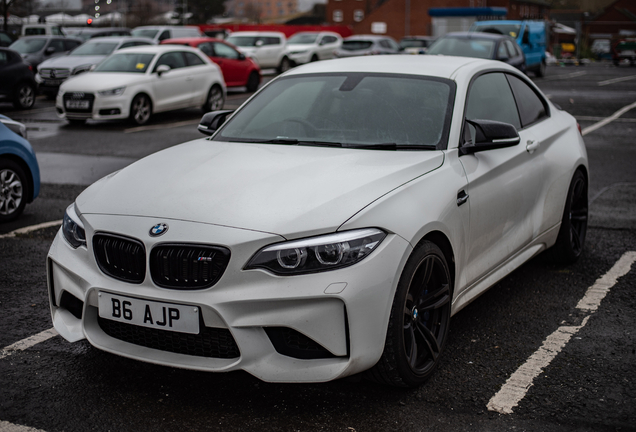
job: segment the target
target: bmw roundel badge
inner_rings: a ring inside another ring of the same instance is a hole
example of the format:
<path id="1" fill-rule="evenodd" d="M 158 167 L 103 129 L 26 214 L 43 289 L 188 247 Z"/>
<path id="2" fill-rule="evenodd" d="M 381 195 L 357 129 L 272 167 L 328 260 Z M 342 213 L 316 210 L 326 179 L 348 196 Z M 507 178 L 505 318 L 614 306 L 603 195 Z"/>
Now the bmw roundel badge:
<path id="1" fill-rule="evenodd" d="M 157 237 L 162 235 L 166 233 L 168 229 L 169 228 L 167 224 L 164 223 L 160 223 L 155 225 L 150 229 L 149 233 L 151 237 Z"/>

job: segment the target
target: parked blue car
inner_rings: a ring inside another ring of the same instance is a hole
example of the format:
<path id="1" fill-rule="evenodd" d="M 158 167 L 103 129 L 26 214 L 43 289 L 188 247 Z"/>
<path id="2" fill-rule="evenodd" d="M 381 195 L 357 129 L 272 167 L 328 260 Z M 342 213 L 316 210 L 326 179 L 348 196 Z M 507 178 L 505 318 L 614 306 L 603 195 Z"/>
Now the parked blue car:
<path id="1" fill-rule="evenodd" d="M 26 204 L 31 202 L 38 196 L 40 188 L 40 171 L 34 150 L 26 138 L 26 127 L 22 124 L 12 120 L 4 115 L 0 115 L 0 223 L 16 219 L 24 210 Z"/>
<path id="2" fill-rule="evenodd" d="M 524 21 L 502 20 L 500 21 L 477 21 L 471 26 L 470 31 L 493 33 L 506 35 L 514 38 L 521 48 L 525 56 L 526 70 L 534 72 L 539 77 L 545 76 L 546 64 L 546 54 L 547 32 L 545 21 Z"/>

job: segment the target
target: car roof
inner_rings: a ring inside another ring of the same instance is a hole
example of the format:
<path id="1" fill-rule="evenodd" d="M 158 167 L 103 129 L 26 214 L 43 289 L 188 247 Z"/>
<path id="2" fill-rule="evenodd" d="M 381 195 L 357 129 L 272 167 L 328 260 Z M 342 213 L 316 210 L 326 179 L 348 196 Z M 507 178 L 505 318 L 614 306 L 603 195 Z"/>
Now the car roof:
<path id="1" fill-rule="evenodd" d="M 385 56 L 372 56 L 352 57 L 309 63 L 290 70 L 284 75 L 289 76 L 314 73 L 365 72 L 392 74 L 398 74 L 417 75 L 450 79 L 461 69 L 480 68 L 490 67 L 515 71 L 516 69 L 500 61 L 488 60 L 469 57 L 439 56 L 433 56 L 423 55 L 419 56 L 407 55 L 392 55 L 390 63 Z"/>
<path id="2" fill-rule="evenodd" d="M 498 40 L 505 39 L 514 40 L 509 36 L 500 34 L 483 32 L 451 32 L 453 33 L 448 33 L 440 38 L 447 37 L 456 38 L 471 39 L 494 40 Z"/>
<path id="3" fill-rule="evenodd" d="M 281 36 L 285 39 L 285 34 L 281 32 L 269 31 L 238 31 L 230 33 L 228 37 L 235 36 Z"/>
<path id="4" fill-rule="evenodd" d="M 361 35 L 356 35 L 350 36 L 344 39 L 344 41 L 357 40 L 377 40 L 392 39 L 392 38 L 388 36 L 376 35 L 372 35 L 365 34 Z"/>
<path id="5" fill-rule="evenodd" d="M 220 39 L 204 36 L 202 37 L 183 37 L 166 39 L 160 42 L 163 45 L 172 43 L 173 44 L 199 43 L 206 42 L 219 42 L 224 43 L 226 42 Z"/>
<path id="6" fill-rule="evenodd" d="M 200 53 L 200 50 L 189 46 L 183 45 L 167 44 L 162 45 L 147 45 L 131 47 L 123 48 L 117 51 L 118 53 L 125 52 L 132 52 L 153 54 L 179 50 L 182 51 L 184 50 L 189 51 L 196 53 Z"/>
<path id="7" fill-rule="evenodd" d="M 402 40 L 432 40 L 437 38 L 433 36 L 420 36 L 414 35 L 416 36 L 406 36 L 401 39 Z"/>
<path id="8" fill-rule="evenodd" d="M 141 41 L 155 44 L 153 40 L 149 38 L 140 37 L 126 36 L 103 36 L 101 37 L 95 37 L 87 40 L 84 45 L 91 43 L 102 42 L 117 42 L 117 43 L 125 41 Z"/>

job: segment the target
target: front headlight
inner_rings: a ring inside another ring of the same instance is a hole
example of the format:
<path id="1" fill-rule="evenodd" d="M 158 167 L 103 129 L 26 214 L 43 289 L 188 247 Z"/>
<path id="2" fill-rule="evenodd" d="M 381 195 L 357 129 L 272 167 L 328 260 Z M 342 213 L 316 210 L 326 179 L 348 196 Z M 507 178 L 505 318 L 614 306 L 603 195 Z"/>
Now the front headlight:
<path id="1" fill-rule="evenodd" d="M 76 212 L 74 204 L 71 204 L 66 210 L 63 221 L 62 230 L 64 237 L 73 248 L 77 248 L 81 246 L 86 247 L 86 237 L 84 228 Z"/>
<path id="2" fill-rule="evenodd" d="M 72 70 L 72 75 L 75 75 L 89 71 L 93 65 L 91 64 L 86 64 L 77 67 Z M 118 89 L 113 89 L 116 90 Z"/>
<path id="3" fill-rule="evenodd" d="M 380 243 L 386 237 L 386 233 L 379 229 L 373 228 L 368 228 L 337 233 L 316 237 L 286 242 L 265 247 L 255 254 L 245 267 L 246 270 L 260 268 L 270 271 L 278 275 L 294 275 L 333 270 L 353 265 L 368 256 Z"/>
<path id="4" fill-rule="evenodd" d="M 121 87 L 108 90 L 100 91 L 97 93 L 101 96 L 111 96 L 120 95 L 124 92 L 126 87 L 124 86 L 125 87 Z"/>

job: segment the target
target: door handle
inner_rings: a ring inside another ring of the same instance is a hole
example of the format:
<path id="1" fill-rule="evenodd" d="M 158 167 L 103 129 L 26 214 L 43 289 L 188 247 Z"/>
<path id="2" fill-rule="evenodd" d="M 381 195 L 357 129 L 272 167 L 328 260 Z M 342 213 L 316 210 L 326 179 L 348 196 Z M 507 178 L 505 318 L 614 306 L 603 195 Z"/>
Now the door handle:
<path id="1" fill-rule="evenodd" d="M 529 140 L 527 141 L 526 150 L 531 154 L 540 147 L 540 142 L 536 140 Z"/>
<path id="2" fill-rule="evenodd" d="M 457 206 L 460 206 L 467 202 L 469 195 L 464 191 L 466 190 L 461 190 L 457 195 Z"/>

